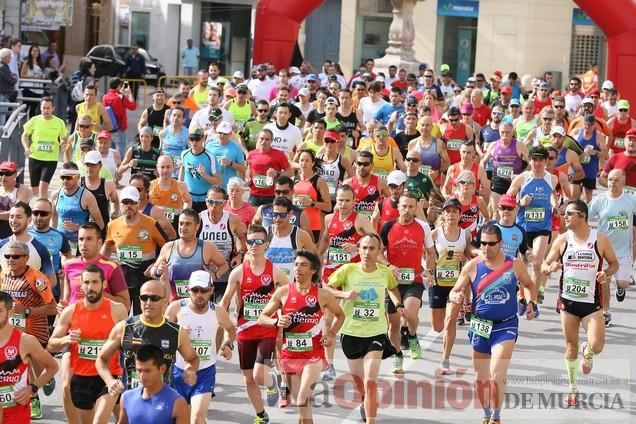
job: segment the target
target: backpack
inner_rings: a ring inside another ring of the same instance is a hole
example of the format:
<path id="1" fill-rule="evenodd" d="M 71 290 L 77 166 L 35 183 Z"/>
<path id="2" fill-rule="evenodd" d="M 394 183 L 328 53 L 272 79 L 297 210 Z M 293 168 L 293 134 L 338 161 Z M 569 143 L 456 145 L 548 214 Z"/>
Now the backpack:
<path id="1" fill-rule="evenodd" d="M 106 106 L 105 109 L 111 121 L 113 127 L 111 131 L 112 132 L 116 132 L 119 128 L 119 123 L 114 111 L 111 106 Z"/>
<path id="2" fill-rule="evenodd" d="M 71 92 L 71 99 L 77 102 L 81 102 L 84 101 L 84 93 L 83 82 L 84 81 L 80 80 L 73 85 L 73 88 Z"/>

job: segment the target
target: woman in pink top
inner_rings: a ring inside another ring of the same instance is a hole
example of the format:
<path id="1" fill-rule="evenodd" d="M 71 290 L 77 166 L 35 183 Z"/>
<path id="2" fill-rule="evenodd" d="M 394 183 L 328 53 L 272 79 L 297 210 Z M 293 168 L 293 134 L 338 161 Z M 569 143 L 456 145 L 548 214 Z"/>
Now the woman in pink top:
<path id="1" fill-rule="evenodd" d="M 239 216 L 241 223 L 247 228 L 251 224 L 256 212 L 255 208 L 243 199 L 246 189 L 244 181 L 238 177 L 233 177 L 228 180 L 227 189 L 229 197 L 229 201 L 226 205 L 224 209 L 234 214 Z"/>

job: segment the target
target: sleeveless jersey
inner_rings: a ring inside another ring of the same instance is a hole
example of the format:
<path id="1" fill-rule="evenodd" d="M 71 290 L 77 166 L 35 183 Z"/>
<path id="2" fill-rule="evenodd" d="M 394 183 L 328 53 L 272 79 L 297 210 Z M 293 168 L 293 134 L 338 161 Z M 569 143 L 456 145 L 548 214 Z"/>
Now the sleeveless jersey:
<path id="1" fill-rule="evenodd" d="M 442 140 L 446 143 L 450 164 L 453 164 L 459 162 L 461 158 L 460 157 L 459 149 L 464 142 L 468 140 L 466 128 L 466 124 L 462 122 L 459 123 L 459 128 L 454 128 L 449 123 L 445 128 L 444 132 L 442 136 Z"/>
<path id="2" fill-rule="evenodd" d="M 590 229 L 589 235 L 586 241 L 582 243 L 576 241 L 571 230 L 567 234 L 567 244 L 561 256 L 562 272 L 559 283 L 559 288 L 560 298 L 581 303 L 602 305 L 602 292 L 600 284 L 596 279 L 596 273 L 602 270 L 603 261 L 597 247 L 597 230 Z"/>
<path id="3" fill-rule="evenodd" d="M 367 217 L 371 217 L 375 208 L 375 205 L 380 196 L 379 179 L 378 175 L 371 175 L 369 183 L 365 186 L 363 186 L 359 183 L 357 175 L 352 177 L 351 184 L 355 194 L 354 203 L 354 210 L 359 213 Z"/>
<path id="4" fill-rule="evenodd" d="M 290 283 L 288 296 L 281 312 L 284 315 L 292 313 L 290 326 L 283 330 L 283 356 L 298 358 L 309 358 L 317 356 L 318 352 L 325 351 L 321 343 L 322 331 L 324 321 L 323 314 L 318 301 L 318 287 L 312 283 L 308 293 L 304 295 L 298 292 L 295 283 Z"/>
<path id="5" fill-rule="evenodd" d="M 342 157 L 339 153 L 337 157 L 333 162 L 329 163 L 325 161 L 324 156 L 320 157 L 323 159 L 321 166 L 318 170 L 318 174 L 324 179 L 327 184 L 329 194 L 332 199 L 335 199 L 337 188 L 339 183 L 343 181 L 345 175 L 345 171 L 342 165 Z"/>
<path id="6" fill-rule="evenodd" d="M 79 343 L 70 344 L 69 350 L 71 355 L 70 360 L 73 375 L 86 376 L 97 376 L 98 374 L 95 365 L 98 353 L 108 338 L 111 331 L 116 323 L 113 321 L 111 311 L 111 301 L 103 297 L 101 306 L 94 310 L 87 309 L 82 301 L 75 303 L 70 325 L 70 329 L 77 329 L 81 330 Z M 109 361 L 108 365 L 113 376 L 121 376 L 123 371 L 120 365 L 119 356 L 119 352 L 116 352 Z"/>
<path id="7" fill-rule="evenodd" d="M 180 325 L 164 318 L 162 323 L 157 325 L 147 325 L 141 319 L 140 315 L 130 317 L 126 320 L 121 342 L 121 349 L 124 357 L 123 364 L 126 377 L 126 389 L 135 388 L 140 385 L 135 366 L 135 361 L 136 353 L 143 344 L 152 344 L 161 348 L 164 354 L 164 360 L 167 367 L 164 376 L 164 382 L 168 379 L 171 374 L 171 369 L 175 359 L 175 355 L 179 346 L 179 337 Z"/>
<path id="8" fill-rule="evenodd" d="M 612 128 L 612 132 L 610 136 L 609 146 L 613 153 L 620 153 L 625 151 L 625 137 L 628 130 L 632 128 L 631 119 L 632 118 L 628 118 L 626 122 L 622 123 L 616 118 L 613 124 Z"/>
<path id="9" fill-rule="evenodd" d="M 481 282 L 493 272 L 500 272 L 497 270 L 493 270 L 487 267 L 481 258 L 477 264 L 475 280 L 471 284 L 473 293 L 472 310 L 479 318 L 490 320 L 503 320 L 515 316 L 517 312 L 517 298 L 518 284 L 516 276 L 512 267 L 505 272 L 488 285 Z M 512 257 L 505 255 L 505 261 L 513 261 Z"/>
<path id="10" fill-rule="evenodd" d="M 516 147 L 516 142 L 514 138 L 508 147 L 503 146 L 502 140 L 497 140 L 493 153 L 493 176 L 510 181 L 512 180 L 513 175 L 519 174 L 522 170 L 522 163 Z"/>
<path id="11" fill-rule="evenodd" d="M 581 165 L 584 171 L 585 177 L 587 179 L 596 179 L 599 169 L 599 158 L 598 154 L 594 155 L 591 155 L 584 153 L 580 156 L 581 160 Z M 583 129 L 578 134 L 577 141 L 582 148 L 584 148 L 589 145 L 596 151 L 600 151 L 597 139 L 597 132 L 595 129 L 590 139 L 585 139 Z"/>
<path id="12" fill-rule="evenodd" d="M 106 194 L 105 187 L 105 179 L 100 177 L 100 182 L 99 186 L 95 189 L 89 189 L 86 185 L 86 181 L 85 177 L 81 177 L 80 181 L 80 185 L 93 194 L 96 200 L 101 215 L 104 222 L 105 228 L 110 220 L 109 205 L 109 200 Z"/>
<path id="13" fill-rule="evenodd" d="M 298 227 L 292 226 L 291 232 L 288 236 L 280 237 L 274 234 L 273 227 L 268 227 L 268 233 L 272 237 L 268 248 L 265 253 L 266 258 L 268 259 L 278 267 L 284 271 L 288 278 L 292 278 L 295 257 L 295 253 L 297 246 L 297 235 Z"/>
<path id="14" fill-rule="evenodd" d="M 305 148 L 310 150 L 316 155 L 324 145 L 324 143 L 320 145 L 314 142 L 310 135 L 304 142 L 305 146 Z"/>
<path id="15" fill-rule="evenodd" d="M 436 284 L 440 286 L 452 287 L 457 280 L 462 267 L 462 263 L 456 260 L 452 259 L 454 252 L 464 252 L 466 245 L 466 229 L 460 228 L 457 240 L 453 241 L 448 240 L 444 234 L 443 227 L 439 227 L 435 244 L 438 257 L 436 268 Z"/>
<path id="16" fill-rule="evenodd" d="M 534 178 L 531 171 L 525 171 L 523 174 L 523 181 L 519 195 L 520 199 L 527 195 L 531 196 L 532 200 L 529 205 L 524 207 L 520 206 L 517 215 L 516 221 L 526 232 L 547 231 L 551 231 L 552 225 L 552 207 L 550 199 L 553 192 L 552 181 L 552 176 L 547 170 L 541 179 Z"/>
<path id="17" fill-rule="evenodd" d="M 89 212 L 81 206 L 81 201 L 85 188 L 80 186 L 75 192 L 69 195 L 66 194 L 63 189 L 59 189 L 58 196 L 55 206 L 56 212 L 58 216 L 58 225 L 57 229 L 65 235 L 71 244 L 71 249 L 74 253 L 77 249 L 77 241 L 78 231 L 65 230 L 62 226 L 63 222 L 69 221 L 75 224 L 80 225 L 88 221 L 90 216 Z"/>
<path id="18" fill-rule="evenodd" d="M 476 234 L 477 225 L 480 213 L 477 196 L 473 195 L 470 201 L 467 205 L 462 204 L 461 206 L 459 226 L 464 229 L 470 231 L 473 238 Z M 458 199 L 461 202 L 458 195 L 453 196 Z"/>
<path id="19" fill-rule="evenodd" d="M 110 148 L 106 156 L 102 155 L 101 154 L 102 161 L 102 165 L 109 170 L 111 175 L 114 176 L 116 175 L 117 165 L 115 158 L 114 153 L 117 150 Z"/>
<path id="20" fill-rule="evenodd" d="M 347 243 L 357 244 L 362 237 L 357 231 L 355 227 L 355 222 L 358 216 L 357 212 L 353 212 L 345 219 L 341 221 L 340 212 L 336 211 L 327 230 L 329 237 L 329 245 L 327 255 L 327 260 L 324 267 L 325 271 L 330 270 L 329 274 L 344 264 L 361 261 L 358 253 L 352 256 L 351 254 L 346 252 L 341 248 L 342 244 Z"/>
<path id="21" fill-rule="evenodd" d="M 381 155 L 376 151 L 375 143 L 371 145 L 370 150 L 373 156 L 373 164 L 374 164 L 372 173 L 376 175 L 385 180 L 390 172 L 394 170 L 394 162 L 392 152 L 392 147 L 388 146 L 387 154 Z"/>
<path id="22" fill-rule="evenodd" d="M 132 154 L 132 159 L 136 159 L 137 164 L 131 168 L 131 175 L 138 173 L 146 174 L 151 180 L 155 178 L 156 163 L 161 153 L 159 149 L 154 147 L 151 147 L 150 151 L 144 151 L 140 145 L 133 147 Z"/>
<path id="23" fill-rule="evenodd" d="M 249 100 L 242 106 L 238 105 L 235 98 L 229 104 L 228 110 L 232 115 L 238 127 L 242 128 L 247 121 L 252 117 L 252 109 L 251 104 Z"/>
<path id="24" fill-rule="evenodd" d="M 453 170 L 451 174 L 450 189 L 452 193 L 457 189 L 458 185 L 458 177 L 463 171 L 458 164 L 455 166 L 453 166 Z M 475 182 L 475 191 L 478 192 L 480 187 L 480 181 L 478 177 L 480 164 L 474 162 L 470 170 L 473 175 Z"/>
<path id="25" fill-rule="evenodd" d="M 489 125 L 481 128 L 480 132 L 479 137 L 481 144 L 482 151 L 486 152 L 490 145 L 494 143 L 500 139 L 499 129 L 497 127 L 496 129 Z M 485 170 L 488 171 L 492 171 L 492 158 L 486 165 Z M 522 139 L 524 138 L 519 138 L 517 135 L 517 139 Z"/>
<path id="26" fill-rule="evenodd" d="M 310 220 L 310 225 L 312 230 L 321 230 L 321 211 L 315 207 L 303 207 L 300 200 L 304 198 L 309 198 L 316 202 L 322 202 L 323 200 L 318 190 L 318 179 L 321 177 L 317 174 L 315 174 L 309 179 L 301 179 L 297 176 L 294 186 L 293 204 L 297 207 L 304 209 Z"/>
<path id="27" fill-rule="evenodd" d="M 269 260 L 266 260 L 264 269 L 262 273 L 257 275 L 252 270 L 248 263 L 242 263 L 243 273 L 240 285 L 240 301 L 238 306 L 237 329 L 237 336 L 239 340 L 258 340 L 268 338 L 276 338 L 278 333 L 278 328 L 265 327 L 258 324 L 257 320 L 268 303 L 275 290 L 274 269 L 273 263 Z"/>
<path id="28" fill-rule="evenodd" d="M 269 204 L 262 207 L 261 209 L 262 225 L 266 228 L 270 226 L 274 225 L 272 217 L 273 208 L 273 204 Z M 300 218 L 303 210 L 293 205 L 292 214 L 289 218 L 291 224 L 296 227 L 300 227 Z"/>
<path id="29" fill-rule="evenodd" d="M 172 177 L 177 179 L 181 163 L 181 153 L 188 148 L 188 128 L 184 126 L 177 134 L 174 134 L 172 127 L 167 127 L 164 133 L 162 148 L 161 146 L 162 153 L 172 157 L 174 161 L 174 168 Z"/>
<path id="30" fill-rule="evenodd" d="M 432 142 L 430 146 L 426 148 L 422 147 L 418 142 L 413 150 L 419 152 L 420 156 L 420 165 L 419 169 L 423 174 L 428 175 L 430 170 L 439 170 L 441 166 L 441 158 L 437 150 L 437 139 L 434 137 L 432 137 Z"/>
<path id="31" fill-rule="evenodd" d="M 193 90 L 193 92 L 192 96 L 191 96 L 198 107 L 199 109 L 204 108 L 208 105 L 208 98 L 209 86 L 206 86 L 204 90 L 200 90 L 201 87 L 197 85 Z"/>
<path id="32" fill-rule="evenodd" d="M 88 107 L 85 101 L 77 105 L 77 116 L 79 117 L 86 116 L 90 116 L 95 125 L 99 126 L 102 121 L 99 112 L 100 103 L 98 102 L 93 105 L 94 106 Z"/>
<path id="33" fill-rule="evenodd" d="M 135 389 L 127 391 L 122 394 L 121 401 L 122 405 L 126 412 L 129 424 L 130 423 L 174 424 L 173 411 L 174 405 L 177 399 L 181 397 L 179 393 L 165 384 L 161 390 L 147 399 L 142 398 L 143 387 L 138 387 Z"/>
<path id="34" fill-rule="evenodd" d="M 382 228 L 380 235 L 385 246 L 387 246 L 387 258 L 390 264 L 398 267 L 400 271 L 398 281 L 400 285 L 423 284 L 421 258 L 423 257 L 425 248 L 433 247 L 430 226 L 426 223 L 416 218 L 413 222 L 407 225 L 400 224 L 397 219 L 386 223 Z"/>
<path id="35" fill-rule="evenodd" d="M 0 381 L 0 402 L 2 406 L 2 416 L 3 422 L 10 423 L 29 423 L 31 419 L 30 404 L 22 405 L 15 402 L 14 398 L 16 392 L 31 384 L 28 374 L 29 364 L 23 361 L 20 352 L 20 344 L 22 332 L 14 327 L 8 340 L 0 349 L 0 371 L 2 374 Z"/>
<path id="36" fill-rule="evenodd" d="M 214 303 L 210 302 L 208 310 L 202 314 L 194 312 L 188 305 L 188 299 L 180 299 L 179 325 L 184 328 L 190 328 L 189 336 L 191 343 L 199 358 L 199 371 L 208 368 L 216 363 L 216 336 L 218 325 Z M 175 366 L 182 370 L 185 369 L 186 363 L 181 354 L 177 351 L 176 356 Z"/>
<path id="37" fill-rule="evenodd" d="M 218 223 L 213 223 L 210 218 L 207 210 L 200 212 L 201 224 L 201 230 L 199 236 L 200 240 L 211 241 L 223 256 L 225 260 L 229 263 L 232 253 L 235 251 L 234 238 L 230 230 L 230 226 L 229 222 L 230 214 L 228 211 L 224 210 L 222 215 Z"/>
<path id="38" fill-rule="evenodd" d="M 184 298 L 189 297 L 188 290 L 189 279 L 192 272 L 199 270 L 205 270 L 208 265 L 204 262 L 203 253 L 204 240 L 196 239 L 196 247 L 193 253 L 188 257 L 181 256 L 178 248 L 179 238 L 172 244 L 169 258 L 168 269 L 171 291 L 171 299 Z"/>
<path id="39" fill-rule="evenodd" d="M 151 180 L 149 192 L 149 200 L 152 204 L 160 206 L 164 208 L 164 213 L 167 219 L 174 225 L 178 222 L 178 218 L 183 206 L 183 198 L 178 186 L 178 182 L 172 178 L 170 188 L 164 191 L 160 186 L 159 179 Z"/>
<path id="40" fill-rule="evenodd" d="M 380 218 L 378 222 L 378 226 L 377 231 L 379 232 L 384 224 L 385 223 L 398 218 L 399 216 L 398 206 L 398 202 L 394 200 L 390 197 L 386 197 L 378 202 L 378 206 L 380 214 Z"/>
<path id="41" fill-rule="evenodd" d="M 192 200 L 196 202 L 204 202 L 211 184 L 204 179 L 198 172 L 198 167 L 203 164 L 206 174 L 211 175 L 216 174 L 216 159 L 214 155 L 205 150 L 198 154 L 193 153 L 191 148 L 181 153 L 181 159 L 183 170 L 184 180 L 192 197 Z"/>
<path id="42" fill-rule="evenodd" d="M 532 140 L 532 146 L 537 146 L 541 145 L 547 148 L 551 146 L 552 144 L 551 140 L 551 136 L 549 132 L 544 132 L 541 126 L 539 126 L 536 128 L 534 140 Z"/>
<path id="43" fill-rule="evenodd" d="M 147 113 L 147 126 L 151 127 L 153 132 L 153 144 L 158 142 L 158 136 L 160 132 L 163 128 L 164 119 L 166 111 L 170 109 L 170 107 L 164 104 L 160 110 L 155 110 L 154 106 L 150 106 L 146 109 Z"/>

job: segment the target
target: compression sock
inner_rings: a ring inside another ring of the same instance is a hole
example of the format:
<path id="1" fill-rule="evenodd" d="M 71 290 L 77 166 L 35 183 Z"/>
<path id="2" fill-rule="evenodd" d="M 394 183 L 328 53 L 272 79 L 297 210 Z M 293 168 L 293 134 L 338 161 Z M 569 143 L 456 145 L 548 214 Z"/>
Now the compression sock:
<path id="1" fill-rule="evenodd" d="M 583 353 L 584 359 L 590 360 L 595 354 L 591 349 L 589 343 L 588 343 Z"/>
<path id="2" fill-rule="evenodd" d="M 495 409 L 493 409 L 492 412 L 492 414 L 490 418 L 493 420 L 499 420 L 500 418 L 500 412 L 502 411 Z"/>
<path id="3" fill-rule="evenodd" d="M 484 418 L 488 418 L 488 420 L 491 416 L 492 411 L 491 410 L 490 408 L 483 408 Z"/>
<path id="4" fill-rule="evenodd" d="M 578 359 L 570 360 L 566 359 L 565 361 L 566 367 L 569 383 L 571 387 L 576 387 L 577 385 L 577 377 L 579 365 L 579 363 Z"/>

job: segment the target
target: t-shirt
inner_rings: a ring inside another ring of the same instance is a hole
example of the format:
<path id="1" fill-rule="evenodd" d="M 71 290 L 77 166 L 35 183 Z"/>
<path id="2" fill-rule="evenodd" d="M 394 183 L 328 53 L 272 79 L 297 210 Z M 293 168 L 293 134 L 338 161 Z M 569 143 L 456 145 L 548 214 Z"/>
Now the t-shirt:
<path id="1" fill-rule="evenodd" d="M 280 127 L 275 123 L 271 123 L 264 126 L 264 128 L 272 131 L 273 137 L 272 148 L 283 152 L 287 154 L 291 152 L 295 152 L 296 148 L 302 143 L 302 132 L 295 126 L 289 123 L 284 127 Z"/>
<path id="2" fill-rule="evenodd" d="M 271 168 L 278 171 L 288 170 L 291 166 L 286 155 L 280 150 L 272 149 L 266 152 L 262 152 L 258 150 L 251 151 L 248 155 L 248 162 L 250 174 L 249 177 L 251 179 L 250 186 L 250 193 L 253 195 L 274 197 L 274 181 L 266 176 L 267 170 Z"/>
<path id="3" fill-rule="evenodd" d="M 41 115 L 37 115 L 27 121 L 24 125 L 24 132 L 31 137 L 32 143 L 30 147 L 31 153 L 31 158 L 43 161 L 58 161 L 60 144 L 60 139 L 65 138 L 68 133 L 65 122 L 58 117 L 54 116 L 47 120 Z"/>
<path id="4" fill-rule="evenodd" d="M 37 270 L 38 270 L 47 275 L 53 275 L 54 273 L 51 257 L 46 247 L 36 239 L 32 237 L 31 240 L 26 243 L 29 248 L 29 258 L 27 264 Z M 7 261 L 4 257 L 4 253 L 6 252 L 8 243 L 14 240 L 14 236 L 11 236 L 4 239 L 0 240 L 0 269 L 8 269 Z"/>
<path id="5" fill-rule="evenodd" d="M 603 234 L 607 235 L 618 258 L 623 257 L 631 258 L 633 242 L 633 234 L 632 227 L 633 217 L 636 213 L 636 196 L 634 196 L 624 193 L 618 198 L 612 198 L 606 192 L 594 197 L 590 203 L 588 213 L 590 219 L 598 217 L 599 221 L 598 226 L 598 231 Z"/>
<path id="6" fill-rule="evenodd" d="M 350 300 L 345 300 L 343 307 L 346 319 L 340 330 L 342 334 L 363 338 L 386 334 L 388 327 L 385 311 L 385 294 L 387 289 L 394 289 L 398 283 L 390 269 L 385 265 L 377 264 L 374 272 L 363 272 L 359 263 L 350 263 L 342 266 L 329 277 L 329 284 L 345 291 L 355 290 L 360 293 L 357 298 Z"/>
<path id="7" fill-rule="evenodd" d="M 128 289 L 127 283 L 121 268 L 118 264 L 108 258 L 104 257 L 100 255 L 95 261 L 89 263 L 81 256 L 65 262 L 63 267 L 65 276 L 69 282 L 69 289 L 70 293 L 69 302 L 73 303 L 83 298 L 84 294 L 81 290 L 81 283 L 80 278 L 82 273 L 88 265 L 95 265 L 102 269 L 104 273 L 106 282 L 105 291 L 112 295 L 122 292 Z"/>
<path id="8" fill-rule="evenodd" d="M 381 122 L 385 125 L 387 124 L 393 112 L 398 111 L 404 111 L 404 105 L 402 104 L 395 106 L 389 103 L 385 103 L 375 114 L 373 118 Z"/>
<path id="9" fill-rule="evenodd" d="M 604 167 L 604 172 L 609 173 L 613 169 L 620 169 L 624 171 L 626 175 L 626 179 L 625 183 L 626 185 L 625 189 L 631 191 L 636 195 L 636 156 L 626 156 L 624 151 L 610 156 Z M 627 186 L 633 188 L 630 190 Z"/>
<path id="10" fill-rule="evenodd" d="M 140 214 L 138 223 L 133 227 L 127 226 L 124 221 L 124 217 L 120 217 L 112 221 L 108 224 L 105 244 L 116 247 L 117 252 L 117 256 L 122 263 L 132 268 L 140 268 L 144 262 L 155 260 L 157 247 L 161 247 L 166 243 L 167 239 L 156 220 L 148 216 Z"/>
<path id="11" fill-rule="evenodd" d="M 366 127 L 367 122 L 375 117 L 376 113 L 380 110 L 380 108 L 385 105 L 389 103 L 382 99 L 381 99 L 374 103 L 370 97 L 363 97 L 360 101 L 358 107 L 362 110 L 363 114 L 363 123 Z"/>
<path id="12" fill-rule="evenodd" d="M 251 119 L 245 123 L 239 134 L 246 146 L 248 151 L 255 149 L 257 141 L 257 138 L 259 133 L 268 122 L 260 122 L 255 119 Z"/>
<path id="13" fill-rule="evenodd" d="M 430 198 L 430 194 L 434 189 L 434 184 L 428 175 L 419 172 L 416 176 L 407 176 L 407 181 L 405 191 L 412 193 L 417 197 L 418 201 L 423 197 L 428 200 Z"/>
<path id="14" fill-rule="evenodd" d="M 207 144 L 205 148 L 208 152 L 210 152 L 216 157 L 218 169 L 220 169 L 222 180 L 221 186 L 226 190 L 229 179 L 238 175 L 236 170 L 230 166 L 221 166 L 220 161 L 224 158 L 239 164 L 243 163 L 245 160 L 243 152 L 235 140 L 230 140 L 227 144 L 222 145 L 216 140 L 214 140 Z"/>

